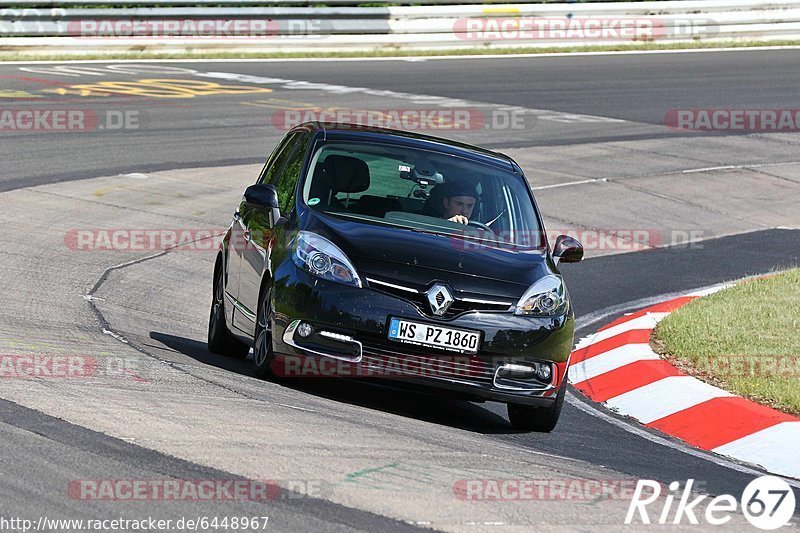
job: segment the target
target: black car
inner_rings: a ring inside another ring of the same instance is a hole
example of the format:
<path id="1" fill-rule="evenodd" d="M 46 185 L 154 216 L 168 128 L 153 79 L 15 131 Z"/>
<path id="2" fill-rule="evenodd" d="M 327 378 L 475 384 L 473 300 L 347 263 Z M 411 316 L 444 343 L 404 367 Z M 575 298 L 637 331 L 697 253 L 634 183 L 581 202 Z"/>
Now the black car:
<path id="1" fill-rule="evenodd" d="M 255 184 L 247 188 L 219 251 L 214 270 L 214 293 L 207 343 L 212 352 L 245 358 L 252 346 L 256 375 L 263 378 L 327 375 L 364 376 L 391 379 L 451 397 L 504 402 L 515 429 L 549 431 L 555 428 L 563 402 L 574 331 L 574 314 L 557 263 L 581 261 L 583 249 L 575 239 L 560 235 L 551 251 L 532 191 L 520 167 L 508 156 L 448 140 L 399 131 L 342 124 L 304 123 L 290 130 L 270 156 Z"/>

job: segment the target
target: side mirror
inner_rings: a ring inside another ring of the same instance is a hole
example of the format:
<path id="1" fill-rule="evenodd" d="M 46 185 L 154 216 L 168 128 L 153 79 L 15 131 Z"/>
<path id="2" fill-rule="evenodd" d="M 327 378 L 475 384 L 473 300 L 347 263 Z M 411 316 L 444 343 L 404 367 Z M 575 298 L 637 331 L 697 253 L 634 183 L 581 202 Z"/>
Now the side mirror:
<path id="1" fill-rule="evenodd" d="M 553 251 L 553 257 L 556 258 L 556 262 L 560 261 L 566 263 L 574 263 L 579 262 L 583 259 L 584 251 L 582 244 L 574 238 L 566 235 L 561 235 L 556 239 Z"/>
<path id="2" fill-rule="evenodd" d="M 250 186 L 245 190 L 244 197 L 244 201 L 248 204 L 259 207 L 270 209 L 271 218 L 270 223 L 275 225 L 281 218 L 279 204 L 279 200 L 277 190 L 274 185 L 269 184 L 267 185 L 256 184 Z"/>
<path id="3" fill-rule="evenodd" d="M 257 184 L 249 186 L 245 191 L 244 200 L 248 203 L 260 207 L 275 208 L 279 208 L 279 203 L 277 191 L 274 185 L 263 185 Z"/>

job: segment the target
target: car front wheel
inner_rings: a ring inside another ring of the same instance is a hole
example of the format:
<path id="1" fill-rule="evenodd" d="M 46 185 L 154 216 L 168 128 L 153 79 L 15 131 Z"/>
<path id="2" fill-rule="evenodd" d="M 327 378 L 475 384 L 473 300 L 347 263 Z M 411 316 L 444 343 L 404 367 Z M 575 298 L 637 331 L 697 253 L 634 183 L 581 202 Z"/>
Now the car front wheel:
<path id="1" fill-rule="evenodd" d="M 551 432 L 556 426 L 558 422 L 564 400 L 566 389 L 566 379 L 559 390 L 555 401 L 552 406 L 546 407 L 538 407 L 514 404 L 508 404 L 507 408 L 509 420 L 513 428 L 522 431 Z"/>
<path id="2" fill-rule="evenodd" d="M 271 292 L 268 288 L 262 291 L 258 307 L 256 328 L 253 348 L 254 354 L 254 372 L 256 376 L 262 379 L 276 379 L 271 367 L 274 357 L 272 342 L 272 309 L 270 296 Z"/>

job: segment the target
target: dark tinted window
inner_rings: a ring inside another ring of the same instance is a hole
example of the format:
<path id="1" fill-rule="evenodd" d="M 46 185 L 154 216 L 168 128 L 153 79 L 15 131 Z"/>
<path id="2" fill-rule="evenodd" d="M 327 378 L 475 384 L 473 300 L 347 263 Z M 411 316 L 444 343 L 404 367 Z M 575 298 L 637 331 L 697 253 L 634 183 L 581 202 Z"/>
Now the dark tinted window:
<path id="1" fill-rule="evenodd" d="M 307 133 L 297 133 L 291 141 L 287 156 L 282 164 L 282 168 L 276 176 L 274 183 L 278 192 L 281 213 L 289 213 L 292 209 L 295 193 L 305 157 L 310 143 L 311 135 Z"/>
<path id="2" fill-rule="evenodd" d="M 544 245 L 543 235 L 529 191 L 522 177 L 505 169 L 452 155 L 420 149 L 383 144 L 329 141 L 320 143 L 312 158 L 303 190 L 303 200 L 312 209 L 349 219 L 445 234 L 452 234 L 525 248 L 537 248 Z"/>
<path id="3" fill-rule="evenodd" d="M 265 184 L 274 183 L 275 178 L 293 152 L 293 149 L 300 139 L 302 134 L 295 133 L 285 138 L 284 138 L 280 145 L 274 150 L 263 169 L 258 181 L 259 184 Z"/>

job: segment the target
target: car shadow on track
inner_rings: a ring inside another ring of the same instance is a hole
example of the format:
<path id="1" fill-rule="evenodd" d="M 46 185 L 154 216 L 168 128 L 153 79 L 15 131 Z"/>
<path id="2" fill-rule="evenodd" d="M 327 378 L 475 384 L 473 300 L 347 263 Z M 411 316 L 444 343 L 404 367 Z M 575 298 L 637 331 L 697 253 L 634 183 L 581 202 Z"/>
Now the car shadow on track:
<path id="1" fill-rule="evenodd" d="M 370 408 L 406 417 L 484 434 L 511 434 L 519 432 L 511 427 L 506 419 L 479 404 L 466 401 L 439 397 L 399 384 L 383 381 L 328 378 L 282 381 L 281 385 L 291 389 L 331 400 Z M 201 363 L 254 378 L 252 356 L 245 360 L 234 359 L 214 354 L 208 350 L 205 343 L 196 340 L 158 332 L 150 332 L 150 338 Z"/>

